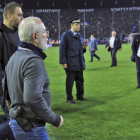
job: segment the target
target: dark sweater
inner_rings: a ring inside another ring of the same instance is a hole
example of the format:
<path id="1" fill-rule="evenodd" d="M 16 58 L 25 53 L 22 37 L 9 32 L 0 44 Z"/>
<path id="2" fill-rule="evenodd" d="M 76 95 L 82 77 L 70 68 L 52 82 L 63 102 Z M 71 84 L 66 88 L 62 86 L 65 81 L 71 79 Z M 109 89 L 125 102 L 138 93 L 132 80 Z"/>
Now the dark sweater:
<path id="1" fill-rule="evenodd" d="M 17 49 L 18 48 L 19 38 L 17 32 L 17 31 L 12 30 L 6 26 L 1 22 L 0 23 L 0 95 L 3 94 L 2 85 L 2 80 L 4 76 L 4 73 L 5 67 L 10 58 Z"/>
<path id="2" fill-rule="evenodd" d="M 8 39 L 12 42 L 12 46 L 10 46 L 10 51 L 12 55 L 18 48 L 18 44 L 19 46 L 20 40 L 18 34 L 18 30 L 13 30 L 7 27 L 7 26 L 3 24 L 3 28 L 7 35 Z"/>

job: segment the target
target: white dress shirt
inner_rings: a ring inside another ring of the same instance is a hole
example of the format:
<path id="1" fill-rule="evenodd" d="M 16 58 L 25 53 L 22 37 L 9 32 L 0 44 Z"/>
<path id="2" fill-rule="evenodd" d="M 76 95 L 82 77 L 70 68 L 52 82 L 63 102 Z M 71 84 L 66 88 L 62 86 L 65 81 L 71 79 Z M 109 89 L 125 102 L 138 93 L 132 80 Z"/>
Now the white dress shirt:
<path id="1" fill-rule="evenodd" d="M 140 57 L 140 46 L 139 44 L 138 53 L 137 51 L 137 56 Z"/>
<path id="2" fill-rule="evenodd" d="M 110 40 L 111 46 L 109 47 L 114 48 L 114 45 L 115 37 L 112 36 Z"/>

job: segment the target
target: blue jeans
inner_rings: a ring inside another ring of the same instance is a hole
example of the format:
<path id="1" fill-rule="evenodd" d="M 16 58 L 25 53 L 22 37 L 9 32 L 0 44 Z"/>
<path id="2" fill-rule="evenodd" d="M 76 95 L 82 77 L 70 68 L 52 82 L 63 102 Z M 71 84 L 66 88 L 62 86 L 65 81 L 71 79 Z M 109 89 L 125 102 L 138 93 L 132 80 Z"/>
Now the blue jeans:
<path id="1" fill-rule="evenodd" d="M 25 132 L 23 131 L 21 127 L 20 127 L 16 121 L 16 120 L 11 119 L 11 127 L 13 132 L 16 139 L 17 140 L 50 140 L 46 131 L 45 126 L 41 127 L 35 127 L 30 130 L 31 131 Z"/>

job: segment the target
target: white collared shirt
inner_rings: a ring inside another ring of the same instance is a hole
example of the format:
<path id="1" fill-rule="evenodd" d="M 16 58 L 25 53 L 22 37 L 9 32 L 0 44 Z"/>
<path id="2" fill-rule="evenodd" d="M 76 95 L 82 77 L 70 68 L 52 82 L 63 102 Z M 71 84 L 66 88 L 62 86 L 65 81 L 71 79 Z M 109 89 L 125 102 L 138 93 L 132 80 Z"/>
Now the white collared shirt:
<path id="1" fill-rule="evenodd" d="M 72 29 L 70 30 L 73 32 L 74 36 L 78 33 L 73 31 L 72 30 Z"/>
<path id="2" fill-rule="evenodd" d="M 114 48 L 114 45 L 115 37 L 111 36 L 113 37 L 111 37 L 109 42 L 111 43 L 111 46 L 109 47 Z"/>
<path id="3" fill-rule="evenodd" d="M 139 44 L 138 53 L 137 51 L 137 56 L 140 57 L 140 46 Z"/>

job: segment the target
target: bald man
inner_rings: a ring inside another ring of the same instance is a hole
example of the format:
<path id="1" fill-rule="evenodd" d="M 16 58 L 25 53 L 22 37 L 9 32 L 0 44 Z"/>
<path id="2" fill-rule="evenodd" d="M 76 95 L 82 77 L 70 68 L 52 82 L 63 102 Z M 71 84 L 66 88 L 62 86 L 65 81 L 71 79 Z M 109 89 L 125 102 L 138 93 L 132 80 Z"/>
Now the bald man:
<path id="1" fill-rule="evenodd" d="M 108 51 L 112 52 L 111 53 L 112 63 L 110 67 L 118 66 L 117 65 L 117 63 L 116 54 L 119 49 L 121 52 L 122 48 L 120 38 L 116 36 L 116 32 L 114 31 L 112 31 L 112 35 L 109 39 L 109 40 L 106 45 L 104 49 L 106 49 L 108 46 Z"/>

